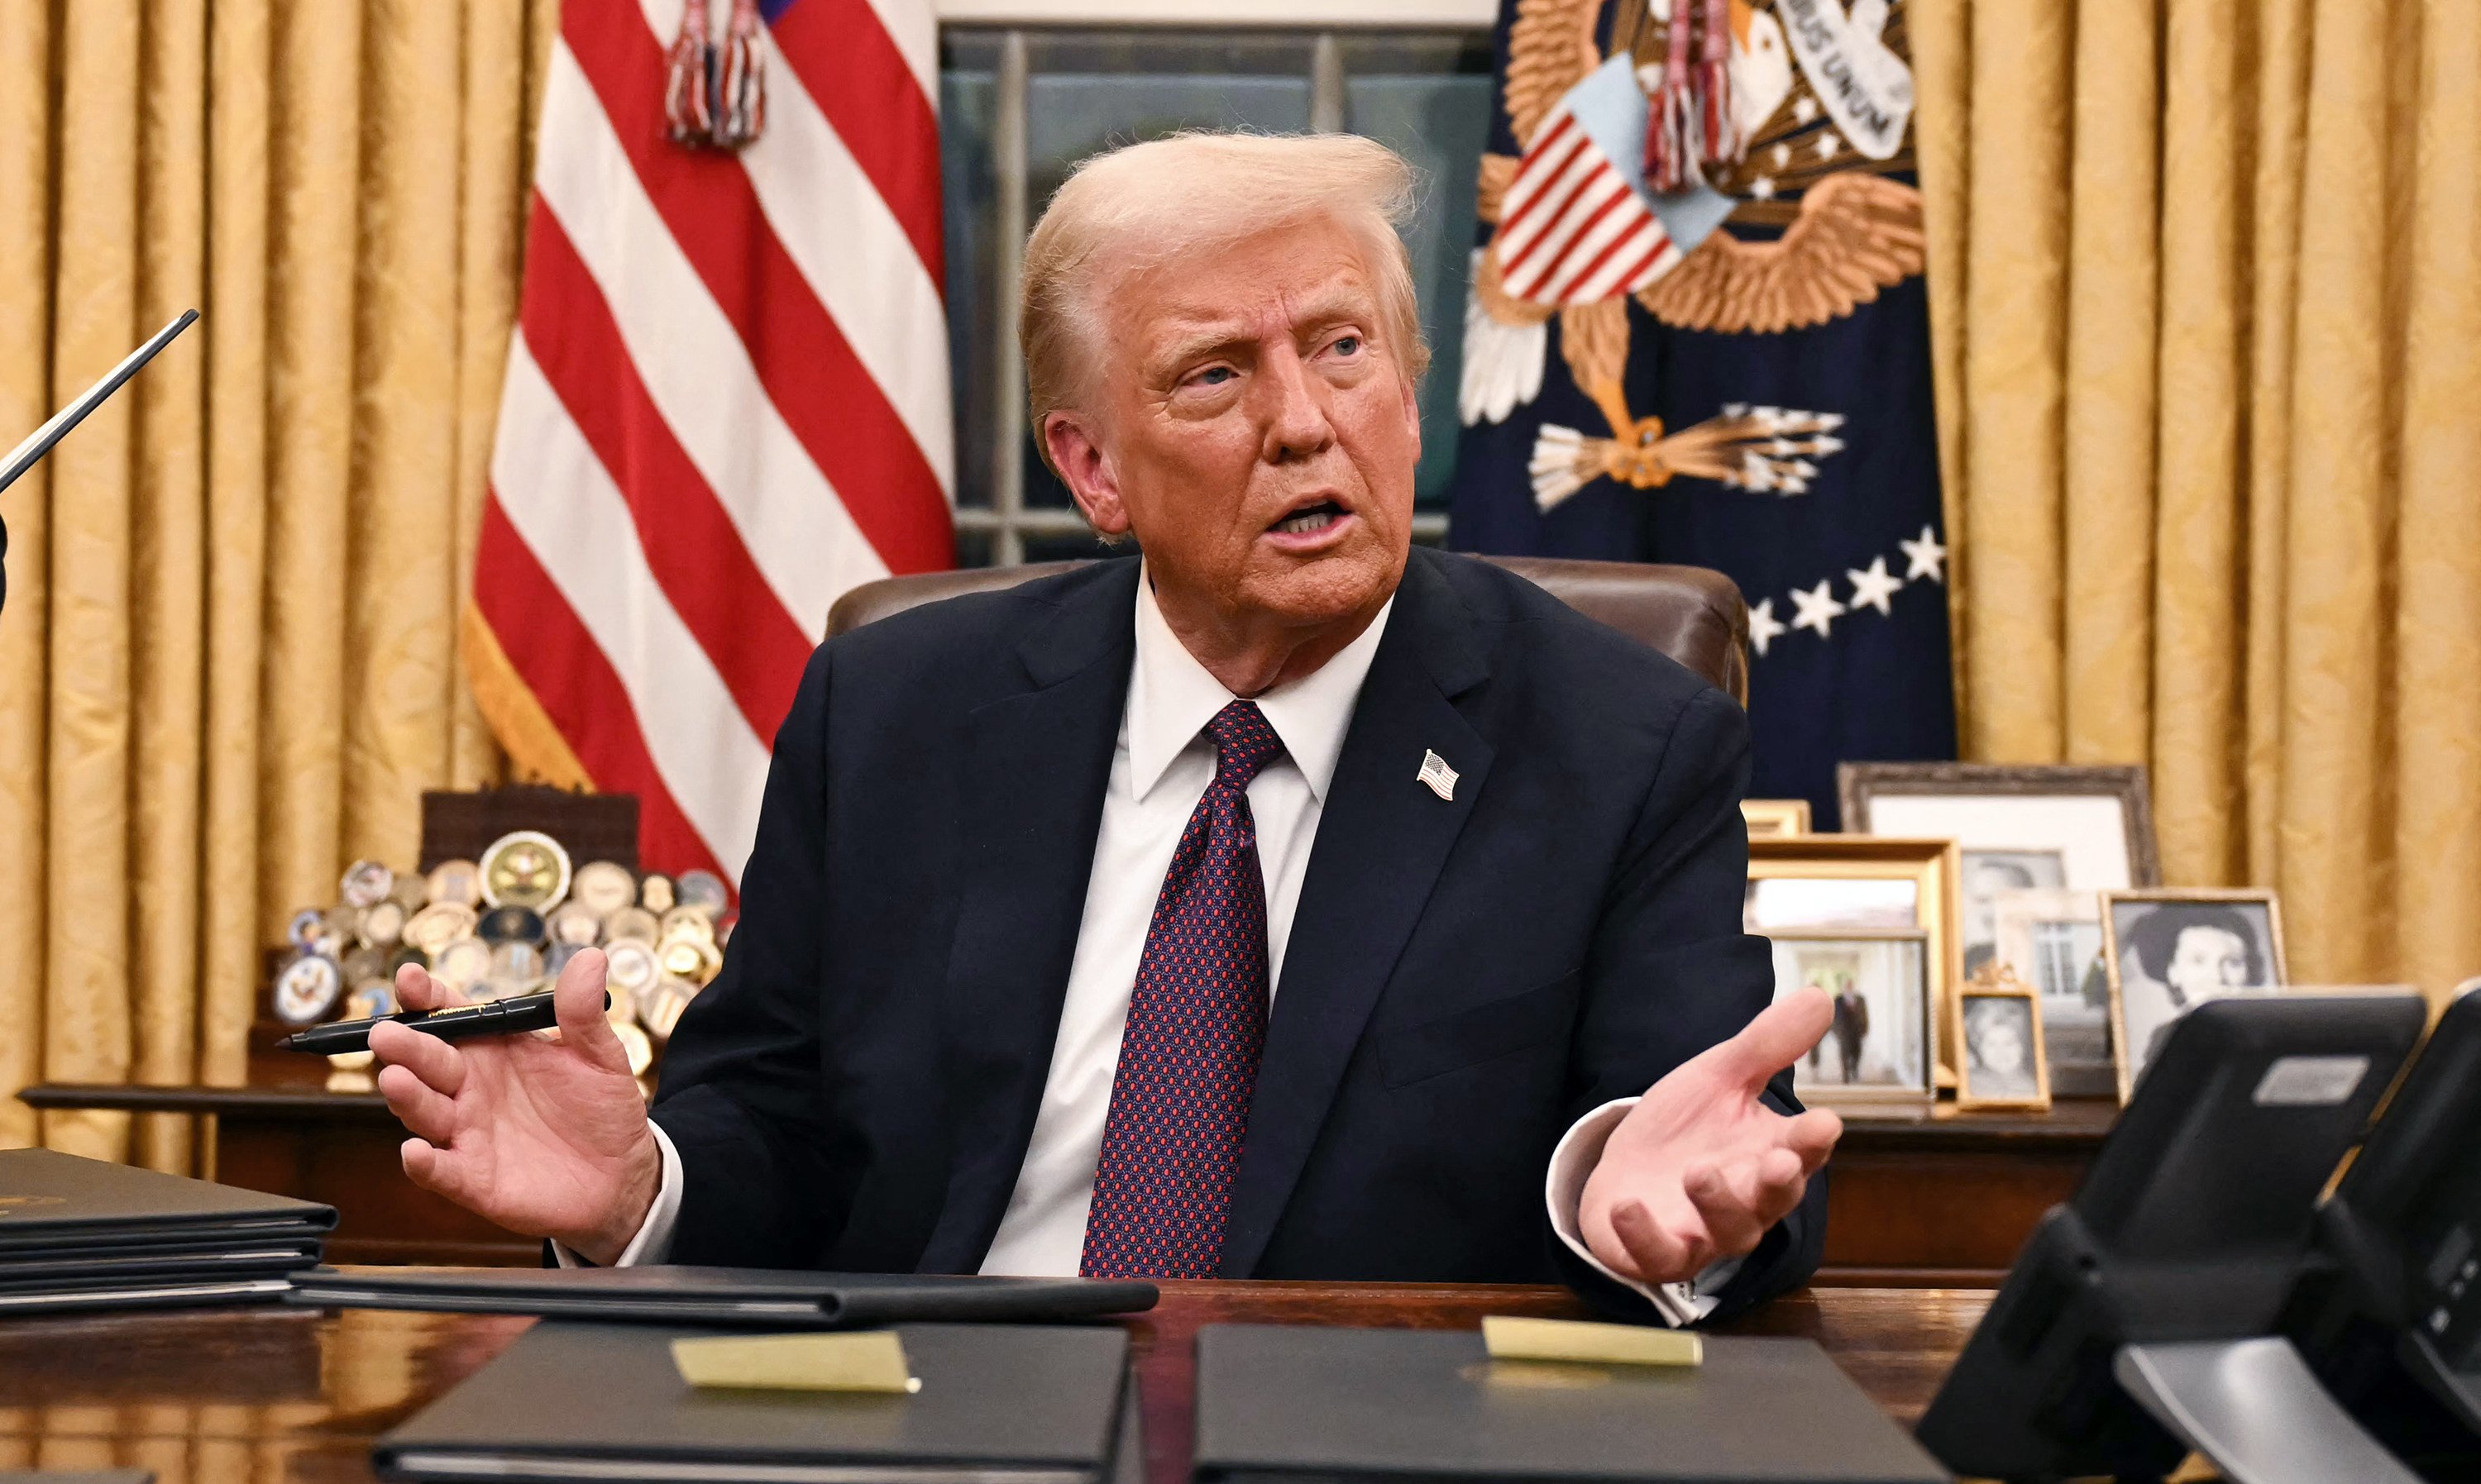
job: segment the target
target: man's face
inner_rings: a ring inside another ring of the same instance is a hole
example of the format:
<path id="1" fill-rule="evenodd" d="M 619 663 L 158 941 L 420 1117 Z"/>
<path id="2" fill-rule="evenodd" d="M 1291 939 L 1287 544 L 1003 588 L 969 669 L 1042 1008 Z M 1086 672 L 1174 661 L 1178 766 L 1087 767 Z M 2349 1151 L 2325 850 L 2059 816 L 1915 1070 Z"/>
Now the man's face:
<path id="1" fill-rule="evenodd" d="M 2166 983 L 2185 1002 L 2213 998 L 2230 990 L 2248 986 L 2247 945 L 2228 929 L 2206 926 L 2192 926 L 2181 929 L 2166 971 Z"/>
<path id="2" fill-rule="evenodd" d="M 1415 395 L 1398 348 L 1386 342 L 1374 274 L 1356 236 L 1335 221 L 1313 219 L 1125 276 L 1108 295 L 1099 393 L 1091 409 L 1054 415 L 1083 436 L 1045 435 L 1092 523 L 1108 535 L 1135 532 L 1160 593 L 1243 622 L 1310 629 L 1374 609 L 1398 582 L 1406 560 L 1420 439 Z"/>

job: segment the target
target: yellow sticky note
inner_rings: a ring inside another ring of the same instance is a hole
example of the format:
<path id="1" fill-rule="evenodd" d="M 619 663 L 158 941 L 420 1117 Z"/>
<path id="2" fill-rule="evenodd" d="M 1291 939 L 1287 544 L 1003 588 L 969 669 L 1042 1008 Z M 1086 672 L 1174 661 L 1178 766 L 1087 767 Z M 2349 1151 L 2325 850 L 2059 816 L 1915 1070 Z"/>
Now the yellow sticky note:
<path id="1" fill-rule="evenodd" d="M 1486 1315 L 1481 1322 L 1487 1352 L 1496 1360 L 1557 1361 L 1647 1366 L 1696 1367 L 1702 1364 L 1702 1338 L 1694 1332 L 1606 1323 Z"/>
<path id="2" fill-rule="evenodd" d="M 694 1387 L 907 1393 L 920 1391 L 921 1381 L 912 1377 L 900 1337 L 891 1330 L 831 1333 L 717 1337 L 675 1340 L 671 1348 L 676 1367 L 685 1381 Z"/>

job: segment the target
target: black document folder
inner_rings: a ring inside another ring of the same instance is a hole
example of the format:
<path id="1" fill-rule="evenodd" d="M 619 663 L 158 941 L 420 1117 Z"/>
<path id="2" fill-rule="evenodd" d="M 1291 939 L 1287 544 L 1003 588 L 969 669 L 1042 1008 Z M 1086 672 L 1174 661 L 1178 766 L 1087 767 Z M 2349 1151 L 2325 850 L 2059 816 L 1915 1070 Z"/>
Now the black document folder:
<path id="1" fill-rule="evenodd" d="M 1700 1484 L 1944 1484 L 1950 1477 L 1858 1390 L 1815 1343 L 1804 1340 L 1708 1337 L 1702 1367 L 1677 1367 L 1492 1362 L 1477 1332 L 1419 1332 L 1216 1324 L 1198 1336 L 1195 1476 L 1200 1480 L 1301 1484 L 1308 1480 L 1469 1481 L 1696 1481 Z"/>
<path id="2" fill-rule="evenodd" d="M 1157 1302 L 1157 1289 L 1148 1283 L 937 1275 L 821 1273 L 790 1270 L 653 1265 L 628 1268 L 493 1269 L 430 1273 L 308 1272 L 298 1275 L 288 1301 L 304 1306 L 532 1315 L 547 1317 L 815 1329 L 879 1326 L 897 1322 L 1059 1322 L 1145 1310 Z"/>
<path id="3" fill-rule="evenodd" d="M 730 1331 L 554 1321 L 535 1326 L 499 1357 L 375 1445 L 374 1465 L 384 1477 L 507 1484 L 566 1484 L 580 1480 L 681 1480 L 711 1484 L 854 1484 L 880 1479 L 925 1484 L 1098 1484 L 1109 1475 L 1119 1428 L 1128 1341 L 1119 1327 L 910 1325 L 898 1328 L 920 1390 L 911 1395 L 693 1389 L 680 1378 L 668 1350 L 672 1339 Z"/>
<path id="4" fill-rule="evenodd" d="M 288 1273 L 316 1264 L 324 1237 L 337 1219 L 332 1208 L 39 1149 L 0 1151 L 0 1315 L 258 1301 L 279 1298 L 289 1286 Z"/>

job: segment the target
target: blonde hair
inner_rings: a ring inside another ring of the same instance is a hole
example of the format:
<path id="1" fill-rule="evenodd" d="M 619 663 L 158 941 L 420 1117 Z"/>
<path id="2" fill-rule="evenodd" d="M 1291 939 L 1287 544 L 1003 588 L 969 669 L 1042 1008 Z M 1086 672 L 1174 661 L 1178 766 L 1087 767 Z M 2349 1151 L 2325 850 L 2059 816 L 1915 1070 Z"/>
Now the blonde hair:
<path id="1" fill-rule="evenodd" d="M 1193 130 L 1096 155 L 1081 163 L 1051 199 L 1027 245 L 1022 276 L 1020 336 L 1032 426 L 1082 397 L 1100 348 L 1102 275 L 1123 275 L 1199 248 L 1224 245 L 1306 219 L 1329 216 L 1362 238 L 1376 278 L 1381 334 L 1410 381 L 1418 381 L 1427 366 L 1409 258 L 1398 230 L 1413 216 L 1416 173 L 1400 156 L 1377 142 L 1351 135 L 1279 136 Z"/>

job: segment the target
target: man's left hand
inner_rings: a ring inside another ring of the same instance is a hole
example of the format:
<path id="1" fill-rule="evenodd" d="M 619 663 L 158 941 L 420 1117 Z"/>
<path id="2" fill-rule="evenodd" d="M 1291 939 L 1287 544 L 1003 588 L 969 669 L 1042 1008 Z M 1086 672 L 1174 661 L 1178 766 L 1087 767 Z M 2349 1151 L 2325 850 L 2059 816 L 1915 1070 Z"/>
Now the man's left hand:
<path id="1" fill-rule="evenodd" d="M 1806 986 L 1770 1005 L 1736 1035 L 1684 1063 L 1658 1080 L 1612 1132 L 1584 1188 L 1580 1211 L 1581 1232 L 1592 1254 L 1609 1269 L 1647 1285 L 1689 1280 L 1718 1260 L 1745 1255 L 1801 1200 L 1808 1179 L 1825 1163 L 1843 1127 L 1834 1112 L 1816 1109 L 1787 1117 L 1759 1101 L 1768 1080 L 1814 1047 L 1833 1023 L 1833 1002 L 1823 990 Z"/>

